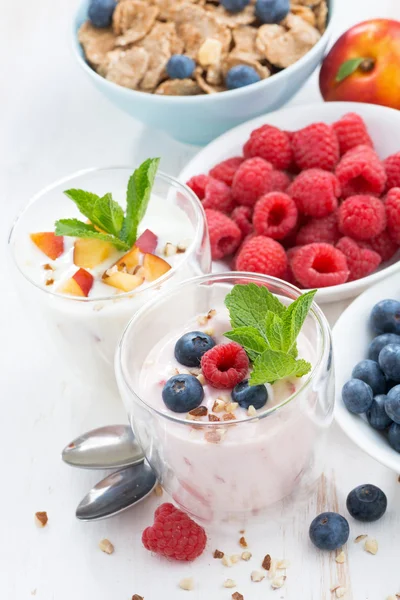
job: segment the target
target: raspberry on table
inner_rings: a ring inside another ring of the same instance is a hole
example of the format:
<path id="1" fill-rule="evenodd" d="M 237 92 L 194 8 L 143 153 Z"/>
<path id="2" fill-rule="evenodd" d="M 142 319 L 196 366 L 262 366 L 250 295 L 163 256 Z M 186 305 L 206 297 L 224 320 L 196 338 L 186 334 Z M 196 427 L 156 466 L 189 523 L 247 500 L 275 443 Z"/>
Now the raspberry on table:
<path id="1" fill-rule="evenodd" d="M 222 181 L 209 177 L 208 181 L 206 184 L 204 192 L 204 197 L 202 200 L 203 207 L 206 209 L 214 209 L 226 213 L 230 213 L 233 209 L 235 205 L 235 201 L 233 199 L 230 187 Z"/>
<path id="2" fill-rule="evenodd" d="M 290 141 L 287 133 L 273 126 L 266 124 L 252 131 L 249 139 L 245 144 L 243 148 L 243 153 L 245 158 L 260 157 L 271 163 L 274 168 L 278 170 L 288 169 L 292 163 L 293 155 Z"/>
<path id="3" fill-rule="evenodd" d="M 369 240 L 375 237 L 385 230 L 387 222 L 384 203 L 380 200 L 372 196 L 364 195 L 356 195 L 348 198 L 342 203 L 338 210 L 338 223 L 339 229 L 344 236 L 348 236 L 358 240 Z"/>
<path id="4" fill-rule="evenodd" d="M 314 123 L 300 130 L 293 132 L 291 141 L 295 164 L 301 170 L 316 168 L 332 171 L 336 165 L 339 159 L 339 143 L 335 132 L 331 126 L 324 123 Z"/>
<path id="5" fill-rule="evenodd" d="M 244 380 L 248 373 L 249 365 L 249 360 L 245 351 L 242 346 L 235 342 L 231 342 L 226 344 L 220 344 L 207 351 L 201 358 L 201 369 L 207 383 L 216 388 L 226 389 L 235 387 L 239 383 Z"/>
<path id="6" fill-rule="evenodd" d="M 396 187 L 391 189 L 388 193 L 385 200 L 385 205 L 387 217 L 389 235 L 396 244 L 400 245 L 400 187 Z"/>
<path id="7" fill-rule="evenodd" d="M 315 243 L 322 242 L 335 245 L 340 238 L 340 234 L 337 221 L 337 213 L 335 212 L 326 217 L 319 219 L 312 219 L 300 228 L 296 236 L 295 243 L 299 246 Z"/>
<path id="8" fill-rule="evenodd" d="M 281 192 L 272 192 L 261 197 L 257 202 L 254 208 L 253 219 L 254 231 L 259 235 L 264 235 L 276 239 L 283 239 L 296 228 L 298 216 L 298 211 L 295 203 L 290 196 Z"/>
<path id="9" fill-rule="evenodd" d="M 383 161 L 383 165 L 385 169 L 387 177 L 386 190 L 389 190 L 394 187 L 400 187 L 400 151 L 388 157 Z"/>
<path id="10" fill-rule="evenodd" d="M 253 208 L 246 206 L 237 206 L 231 214 L 231 218 L 236 224 L 242 232 L 243 236 L 247 236 L 249 234 L 253 232 L 253 226 L 252 222 Z"/>
<path id="11" fill-rule="evenodd" d="M 378 253 L 380 256 L 383 262 L 389 261 L 396 253 L 399 249 L 399 245 L 394 242 L 389 233 L 387 229 L 375 237 L 366 242 L 361 243 L 362 247 L 368 248 Z"/>
<path id="12" fill-rule="evenodd" d="M 285 192 L 291 183 L 291 179 L 289 175 L 284 171 L 277 170 L 273 170 L 271 174 L 271 187 L 270 191 Z"/>
<path id="13" fill-rule="evenodd" d="M 348 280 L 349 281 L 360 279 L 374 272 L 381 262 L 381 258 L 379 254 L 369 249 L 360 247 L 355 241 L 348 237 L 342 237 L 336 245 L 336 248 L 340 250 L 345 255 L 350 273 Z"/>
<path id="14" fill-rule="evenodd" d="M 349 150 L 359 145 L 366 145 L 373 148 L 373 143 L 371 138 L 368 133 L 366 125 L 363 119 L 358 114 L 350 112 L 346 114 L 333 124 L 333 128 L 337 135 L 341 157 Z"/>
<path id="15" fill-rule="evenodd" d="M 301 247 L 295 252 L 291 262 L 291 266 L 294 276 L 304 288 L 313 288 L 333 286 L 344 283 L 348 280 L 349 275 L 349 271 L 345 255 L 333 246 L 325 243 L 313 243 Z"/>
<path id="16" fill-rule="evenodd" d="M 205 189 L 210 179 L 209 175 L 204 174 L 200 174 L 192 177 L 185 183 L 197 196 L 201 200 L 203 200 L 205 195 Z"/>
<path id="17" fill-rule="evenodd" d="M 209 171 L 209 175 L 214 178 L 223 182 L 230 186 L 232 186 L 233 178 L 237 170 L 244 160 L 244 157 L 233 157 L 225 160 L 221 162 L 216 165 Z"/>
<path id="18" fill-rule="evenodd" d="M 338 205 L 338 199 L 341 193 L 341 188 L 338 180 L 334 174 L 324 170 L 313 168 L 301 172 L 290 185 L 287 192 L 294 200 L 300 213 L 317 218 L 325 217 L 336 210 Z"/>
<path id="19" fill-rule="evenodd" d="M 207 537 L 204 529 L 194 521 L 185 513 L 175 507 L 170 503 L 165 503 L 158 507 L 154 516 L 154 524 L 148 527 L 143 531 L 142 538 L 142 543 L 146 549 L 168 558 L 180 561 L 192 561 L 203 553 L 206 545 Z"/>
<path id="20" fill-rule="evenodd" d="M 253 236 L 244 242 L 236 258 L 236 269 L 240 271 L 246 271 L 266 274 L 280 278 L 285 274 L 287 266 L 287 259 L 285 251 L 279 242 L 264 236 Z"/>
<path id="21" fill-rule="evenodd" d="M 205 209 L 206 218 L 208 226 L 212 256 L 213 260 L 218 260 L 233 253 L 238 247 L 241 241 L 242 237 L 241 231 L 234 221 L 222 212 L 211 209 Z"/>
<path id="22" fill-rule="evenodd" d="M 254 157 L 246 160 L 240 165 L 233 178 L 232 189 L 233 198 L 241 205 L 254 206 L 259 197 L 270 191 L 271 187 L 271 174 L 273 169 L 270 163 L 258 157 Z"/>
<path id="23" fill-rule="evenodd" d="M 360 145 L 348 151 L 341 159 L 336 169 L 336 175 L 342 187 L 342 196 L 346 198 L 353 195 L 362 194 L 368 194 L 378 196 L 384 191 L 387 179 L 385 169 L 382 163 L 374 150 L 370 147 L 366 145 Z"/>

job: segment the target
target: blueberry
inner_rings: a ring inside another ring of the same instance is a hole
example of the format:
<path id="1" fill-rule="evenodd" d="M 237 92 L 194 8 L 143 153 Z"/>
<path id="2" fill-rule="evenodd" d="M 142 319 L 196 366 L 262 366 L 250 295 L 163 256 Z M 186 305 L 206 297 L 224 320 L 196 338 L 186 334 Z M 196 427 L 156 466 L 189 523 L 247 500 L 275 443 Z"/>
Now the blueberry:
<path id="1" fill-rule="evenodd" d="M 389 344 L 380 351 L 379 357 L 379 364 L 381 368 L 384 372 L 387 378 L 400 383 L 400 344 Z"/>
<path id="2" fill-rule="evenodd" d="M 250 0 L 221 0 L 221 2 L 220 2 L 228 12 L 235 13 L 242 11 L 250 2 Z"/>
<path id="3" fill-rule="evenodd" d="M 183 79 L 191 77 L 195 68 L 195 63 L 193 59 L 185 55 L 175 54 L 169 59 L 167 63 L 166 68 L 167 73 L 171 79 Z"/>
<path id="4" fill-rule="evenodd" d="M 247 378 L 234 387 L 231 394 L 232 400 L 237 403 L 243 408 L 247 409 L 251 404 L 256 409 L 260 409 L 266 404 L 268 397 L 268 393 L 267 388 L 263 385 L 250 386 Z"/>
<path id="5" fill-rule="evenodd" d="M 322 550 L 334 550 L 342 546 L 347 542 L 349 535 L 349 525 L 346 519 L 337 513 L 333 512 L 325 512 L 316 517 L 310 525 L 309 534 L 311 540 L 316 547 Z"/>
<path id="6" fill-rule="evenodd" d="M 400 453 L 400 425 L 396 423 L 392 423 L 392 424 L 389 428 L 388 434 L 388 438 L 389 442 L 394 449 L 398 452 Z"/>
<path id="7" fill-rule="evenodd" d="M 382 431 L 388 428 L 392 422 L 392 419 L 388 415 L 385 409 L 385 404 L 387 396 L 382 394 L 375 396 L 373 401 L 371 407 L 367 410 L 366 415 L 369 423 L 374 429 Z"/>
<path id="8" fill-rule="evenodd" d="M 379 488 L 371 484 L 365 484 L 357 487 L 350 492 L 346 502 L 347 508 L 350 514 L 354 519 L 365 522 L 371 522 L 380 519 L 386 511 L 387 505 L 387 498 L 383 491 Z"/>
<path id="9" fill-rule="evenodd" d="M 386 393 L 386 379 L 377 362 L 366 359 L 359 362 L 354 368 L 352 373 L 352 377 L 363 381 L 371 387 L 374 395 Z"/>
<path id="10" fill-rule="evenodd" d="M 392 299 L 386 299 L 376 304 L 372 310 L 370 320 L 373 330 L 380 334 L 383 333 L 394 333 L 400 335 L 400 302 Z"/>
<path id="11" fill-rule="evenodd" d="M 387 334 L 382 334 L 374 338 L 374 339 L 370 344 L 368 351 L 368 358 L 378 363 L 379 354 L 382 349 L 387 345 L 392 343 L 396 344 L 400 344 L 400 336 L 392 333 L 385 333 Z"/>
<path id="12" fill-rule="evenodd" d="M 387 397 L 385 403 L 385 409 L 387 414 L 391 420 L 400 425 L 400 385 L 397 385 L 388 392 Z"/>
<path id="13" fill-rule="evenodd" d="M 351 379 L 342 387 L 342 398 L 346 407 L 350 412 L 358 414 L 366 412 L 372 404 L 373 400 L 373 393 L 371 387 L 363 381 L 356 379 Z"/>
<path id="14" fill-rule="evenodd" d="M 112 19 L 113 13 L 115 9 L 116 5 L 116 0 L 91 0 L 88 11 L 88 16 L 93 25 L 99 28 L 105 28 L 110 26 Z"/>
<path id="15" fill-rule="evenodd" d="M 181 364 L 190 367 L 198 367 L 202 357 L 207 351 L 215 346 L 215 342 L 212 337 L 200 331 L 194 331 L 184 334 L 176 343 L 174 352 L 176 360 Z"/>
<path id="16" fill-rule="evenodd" d="M 271 24 L 278 23 L 284 19 L 290 10 L 290 0 L 256 0 L 255 12 L 257 16 L 262 23 Z"/>
<path id="17" fill-rule="evenodd" d="M 388 392 L 394 387 L 398 385 L 398 382 L 396 382 L 391 379 L 387 379 L 386 382 L 386 392 Z"/>
<path id="18" fill-rule="evenodd" d="M 184 374 L 182 375 L 175 375 L 168 380 L 164 386 L 162 393 L 162 397 L 165 404 L 172 411 L 180 413 L 188 412 L 196 408 L 201 404 L 204 397 L 204 391 L 202 386 L 196 377 L 192 375 Z"/>
<path id="19" fill-rule="evenodd" d="M 254 68 L 244 65 L 236 65 L 229 70 L 226 76 L 226 85 L 229 90 L 237 89 L 245 86 L 259 82 L 261 78 Z"/>

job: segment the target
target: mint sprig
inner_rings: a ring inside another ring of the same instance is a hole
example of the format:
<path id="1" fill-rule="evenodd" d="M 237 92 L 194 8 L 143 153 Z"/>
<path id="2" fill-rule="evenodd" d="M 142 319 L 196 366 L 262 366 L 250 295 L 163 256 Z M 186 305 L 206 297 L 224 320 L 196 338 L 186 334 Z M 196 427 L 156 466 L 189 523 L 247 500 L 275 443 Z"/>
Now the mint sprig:
<path id="1" fill-rule="evenodd" d="M 223 334 L 228 338 L 242 345 L 253 364 L 253 369 L 250 379 L 250 385 L 270 383 L 288 376 L 295 376 L 300 377 L 308 373 L 311 369 L 311 364 L 303 359 L 297 359 L 298 353 L 296 342 L 298 336 L 313 302 L 316 290 L 303 294 L 287 307 L 264 286 L 258 286 L 254 284 L 243 285 L 239 284 L 234 286 L 232 290 L 225 298 L 225 303 L 229 311 L 232 330 Z"/>
<path id="2" fill-rule="evenodd" d="M 128 183 L 126 197 L 126 212 L 113 198 L 110 192 L 101 197 L 93 193 L 78 189 L 69 189 L 64 192 L 76 205 L 83 216 L 87 217 L 91 223 L 85 223 L 77 219 L 62 219 L 57 221 L 55 225 L 55 234 L 59 236 L 65 236 L 96 239 L 112 243 L 118 250 L 129 250 L 137 240 L 138 227 L 146 212 L 160 159 L 156 158 L 150 158 L 140 165 L 131 176 Z"/>

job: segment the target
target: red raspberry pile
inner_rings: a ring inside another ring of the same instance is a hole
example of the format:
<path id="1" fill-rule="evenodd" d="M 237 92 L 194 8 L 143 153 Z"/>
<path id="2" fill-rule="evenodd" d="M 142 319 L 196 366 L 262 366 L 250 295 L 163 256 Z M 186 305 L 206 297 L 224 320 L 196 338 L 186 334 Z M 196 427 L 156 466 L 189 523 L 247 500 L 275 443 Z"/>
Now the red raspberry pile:
<path id="1" fill-rule="evenodd" d="M 393 258 L 400 246 L 400 152 L 380 160 L 363 119 L 355 113 L 348 113 L 333 124 L 315 123 L 297 131 L 290 132 L 268 125 L 257 128 L 243 146 L 243 155 L 227 159 L 213 167 L 208 175 L 202 174 L 191 178 L 188 183 L 204 206 L 210 233 L 213 260 L 229 259 L 236 270 L 262 273 L 282 278 L 303 288 L 331 286 L 362 278 L 370 274 L 383 262 Z"/>

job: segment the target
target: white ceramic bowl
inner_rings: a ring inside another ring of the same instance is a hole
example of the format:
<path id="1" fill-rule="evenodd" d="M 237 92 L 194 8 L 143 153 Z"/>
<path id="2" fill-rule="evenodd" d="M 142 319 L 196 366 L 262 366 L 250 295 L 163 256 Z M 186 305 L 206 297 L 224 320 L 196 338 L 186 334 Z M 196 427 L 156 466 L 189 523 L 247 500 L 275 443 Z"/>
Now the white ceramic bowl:
<path id="1" fill-rule="evenodd" d="M 379 156 L 383 158 L 400 150 L 400 111 L 380 106 L 358 103 L 332 102 L 307 105 L 285 109 L 270 113 L 247 122 L 229 131 L 212 142 L 198 153 L 180 173 L 179 179 L 185 183 L 191 176 L 201 173 L 206 173 L 217 163 L 227 158 L 241 154 L 243 145 L 249 136 L 252 130 L 266 123 L 288 130 L 296 130 L 317 121 L 332 123 L 348 112 L 356 112 L 365 120 Z M 355 297 L 375 283 L 400 270 L 400 250 L 392 260 L 386 263 L 371 275 L 359 280 L 335 286 L 319 289 L 316 298 L 318 303 L 326 303 Z M 216 271 L 220 266 L 216 264 Z M 226 270 L 226 263 L 223 270 Z"/>
<path id="2" fill-rule="evenodd" d="M 374 305 L 381 300 L 389 298 L 400 299 L 400 276 L 397 274 L 365 291 L 343 312 L 333 329 L 333 339 L 336 375 L 335 379 L 336 391 L 335 417 L 339 425 L 354 443 L 378 461 L 400 474 L 400 455 L 390 445 L 384 434 L 372 428 L 364 417 L 350 413 L 346 408 L 342 400 L 341 393 L 343 385 L 350 379 L 353 368 L 359 361 L 367 357 L 368 345 L 375 335 L 369 330 L 368 322 L 371 311 Z"/>

